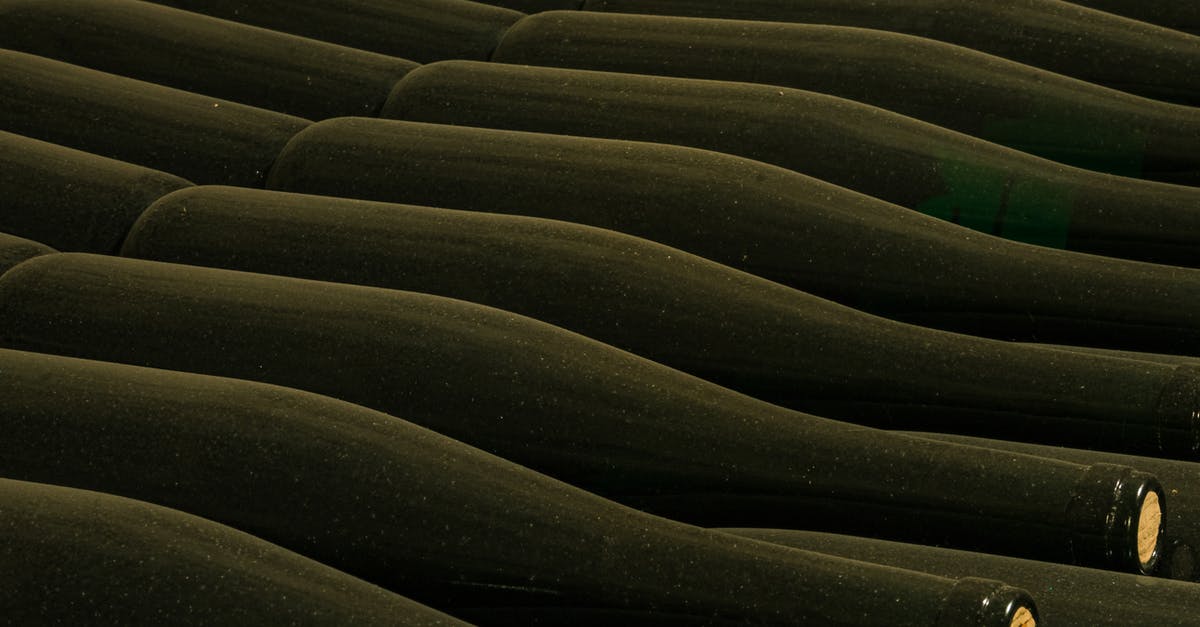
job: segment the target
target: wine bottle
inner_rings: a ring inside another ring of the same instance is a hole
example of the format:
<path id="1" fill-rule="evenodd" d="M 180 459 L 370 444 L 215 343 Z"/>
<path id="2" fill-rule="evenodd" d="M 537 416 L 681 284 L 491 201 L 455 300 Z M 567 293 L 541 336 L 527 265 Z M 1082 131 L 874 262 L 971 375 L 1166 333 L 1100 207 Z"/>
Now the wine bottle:
<path id="1" fill-rule="evenodd" d="M 723 252 L 690 236 L 681 240 L 678 227 L 639 233 L 701 252 L 707 256 L 809 292 L 885 316 L 936 327 L 1012 340 L 1037 340 L 1113 346 L 1144 351 L 1200 351 L 1187 287 L 1191 271 L 1058 253 L 1040 248 L 1010 246 L 992 238 L 965 239 L 955 250 L 930 224 L 900 222 L 872 217 L 877 238 L 897 238 L 879 245 L 879 253 L 862 258 L 858 248 L 836 247 L 820 252 L 810 243 L 810 258 L 795 258 L 794 240 L 780 235 L 794 228 L 745 233 L 745 242 L 754 242 L 759 251 L 751 258 L 742 247 Z M 0 171 L 0 192 L 19 210 L 0 216 L 3 229 L 15 235 L 55 244 L 60 249 L 112 253 L 144 207 L 161 193 L 187 184 L 166 174 L 9 134 L 0 134 L 0 155 L 7 167 Z M 239 192 L 229 194 L 213 189 L 177 197 L 191 202 L 240 203 Z M 820 222 L 804 226 L 804 230 L 846 229 L 842 226 Z M 934 279 L 908 270 L 911 265 L 937 269 Z M 827 187 L 853 207 L 863 199 Z M 159 209 L 163 214 L 188 209 L 173 200 Z M 266 207 L 249 194 L 247 210 L 262 213 Z M 812 265 L 858 269 L 812 272 Z M 398 228 L 374 217 L 373 228 Z M 370 282 L 369 277 L 346 275 L 351 282 Z M 627 223 L 610 222 L 603 225 L 636 230 Z M 993 286 L 1003 283 L 1015 288 L 997 293 Z M 765 253 L 770 264 L 750 265 Z M 353 203 L 332 203 L 352 213 Z M 878 228 L 889 221 L 889 235 Z M 213 238 L 224 239 L 227 235 L 213 231 Z M 164 237 L 192 237 L 175 232 Z M 289 274 L 287 266 L 271 272 Z M 270 243 L 262 247 L 280 254 Z M 902 255 L 900 264 L 888 255 Z M 768 236 L 777 242 L 758 241 Z M 125 190 L 143 188 L 132 195 Z"/>
<path id="2" fill-rule="evenodd" d="M 90 624 L 255 625 L 278 624 L 332 625 L 466 625 L 451 617 L 236 530 L 174 510 L 108 494 L 2 478 L 0 482 L 0 526 L 8 543 L 3 561 L 10 574 L 0 593 L 6 621 L 15 624 Z"/>
<path id="3" fill-rule="evenodd" d="M 4 475 L 34 478 L 151 501 L 227 524 L 454 614 L 459 607 L 548 605 L 652 611 L 755 624 L 925 625 L 942 614 L 961 615 L 990 600 L 1007 607 L 1006 615 L 964 622 L 933 621 L 939 625 L 979 624 L 1005 626 L 1019 607 L 1035 610 L 1026 593 L 992 582 L 948 579 L 776 547 L 662 519 L 618 505 L 394 417 L 321 396 L 249 382 L 3 350 L 5 399 L 0 415 L 15 432 L 2 440 Z"/>
<path id="4" fill-rule="evenodd" d="M 815 298 L 640 238 L 570 223 L 523 217 L 204 185 L 164 196 L 143 213 L 120 249 L 123 256 L 422 292 L 474 301 L 547 321 L 683 370 L 698 369 L 718 378 L 734 376 L 721 365 L 742 364 L 748 357 L 783 371 L 816 355 L 832 355 L 858 345 L 850 340 L 795 346 L 787 339 L 799 336 L 826 337 L 819 315 L 804 316 L 829 305 Z M 1200 280 L 1198 271 L 1051 252 L 1026 247 L 1011 252 L 1010 260 L 1026 262 L 1029 272 L 1013 271 L 1008 264 L 996 264 L 997 275 L 973 275 L 971 285 L 962 280 L 937 282 L 948 298 L 974 290 L 975 300 L 962 306 L 974 316 L 990 312 L 990 331 L 1041 337 L 1066 335 L 1078 342 L 1135 344 L 1200 352 L 1200 329 L 1187 291 Z M 991 292 L 1002 281 L 1009 287 L 1011 308 L 1002 319 Z M 929 332 L 927 341 L 941 346 L 963 339 Z M 1142 353 L 1099 351 L 1115 357 L 1141 359 Z M 931 307 L 926 317 L 958 319 Z M 845 273 L 836 277 L 848 285 L 863 278 Z M 830 318 L 861 317 L 861 313 L 845 311 Z M 895 325 L 897 338 L 910 334 L 906 326 Z M 908 260 L 892 260 L 892 267 L 908 268 Z M 1042 323 L 1042 318 L 1061 321 L 1057 327 Z M 860 271 L 879 280 L 868 265 Z"/>
<path id="5" fill-rule="evenodd" d="M 35 256 L 58 252 L 44 244 L 4 233 L 0 233 L 0 274 L 20 263 Z"/>
<path id="6" fill-rule="evenodd" d="M 1109 464 L 1130 465 L 1152 473 L 1170 487 L 1169 494 L 1170 506 L 1164 514 L 1161 573 L 1171 578 L 1200 581 L 1200 570 L 1197 566 L 1197 558 L 1200 553 L 1200 480 L 1200 464 L 1180 461 L 1059 447 L 1023 442 L 934 433 L 910 432 L 912 436 L 1008 451 L 1083 464 L 1105 463 Z"/>
<path id="7" fill-rule="evenodd" d="M 553 11 L 524 17 L 506 33 L 491 60 L 500 62 L 749 82 L 808 89 L 864 102 L 1060 162 L 1110 173 L 1196 183 L 1200 172 L 1200 109 L 1150 100 L 1087 83 L 958 46 L 897 33 L 836 26 L 563 11 Z"/>
<path id="8" fill-rule="evenodd" d="M 520 12 L 465 0 L 406 0 L 402 2 L 371 0 L 257 0 L 251 3 L 240 0 L 150 0 L 155 3 L 302 36 L 420 62 L 448 59 L 487 60 L 505 30 L 523 16 Z"/>
<path id="9" fill-rule="evenodd" d="M 1124 385 L 1140 378 L 1148 387 L 1142 398 L 1153 399 L 1169 375 L 1179 395 L 1198 368 L 1148 365 L 978 339 L 887 321 L 813 297 L 652 242 L 574 224 L 537 219 L 231 188 L 199 187 L 166 196 L 145 212 L 125 240 L 122 256 L 414 291 L 468 300 L 533 317 L 775 403 L 855 421 L 945 419 L 959 426 L 972 417 L 984 428 L 1019 436 L 1027 426 L 1051 420 L 1068 428 L 1055 437 L 1040 424 L 1042 436 L 1066 438 L 1060 441 L 1190 456 L 1192 440 L 1161 441 L 1152 427 L 1138 443 L 1125 423 L 1131 415 L 1148 425 L 1161 410 L 1186 423 L 1188 400 L 1180 407 L 1130 404 L 1128 388 L 1108 389 L 1094 379 Z M 1071 427 L 1082 414 L 1110 425 L 1107 436 Z M 1186 332 L 1167 327 L 1161 339 L 1166 343 Z M 1104 307 L 1104 298 L 1075 303 L 1082 308 Z M 1002 414 L 1018 422 L 995 424 Z"/>
<path id="10" fill-rule="evenodd" d="M 165 194 L 190 185 L 188 181 L 165 173 L 5 132 L 0 131 L 0 198 L 4 199 L 4 210 L 0 212 L 0 231 L 42 242 L 63 250 L 114 254 L 134 222 L 146 207 Z"/>
<path id="11" fill-rule="evenodd" d="M 0 46 L 205 95 L 308 118 L 321 119 L 343 115 L 376 115 L 393 84 L 418 63 L 133 0 L 6 0 L 0 3 Z"/>
<path id="12" fill-rule="evenodd" d="M 1193 208 L 1200 202 L 1200 189 L 1121 177 L 1061 165 L 860 103 L 816 93 L 758 85 L 524 66 L 448 61 L 422 67 L 400 80 L 380 115 L 384 117 L 426 122 L 686 145 L 751 158 L 793 170 L 986 233 L 1033 244 L 1176 265 L 1200 265 Z"/>
<path id="13" fill-rule="evenodd" d="M 1170 0 L 1071 0 L 1072 4 L 1080 5 L 1145 22 L 1151 23 L 1194 34 L 1200 34 L 1200 7 L 1195 4 Z"/>
<path id="14" fill-rule="evenodd" d="M 1196 308 L 1179 305 L 1196 297 L 1188 287 L 1196 271 L 1117 261 L 1006 242 L 765 164 L 712 152 L 672 146 L 416 123 L 347 118 L 320 122 L 298 134 L 281 153 L 267 182 L 272 189 L 330 196 L 343 196 L 481 211 L 522 214 L 583 223 L 643 237 L 854 307 L 914 322 L 1006 338 L 1100 343 L 1138 350 L 1200 351 Z"/>
<path id="15" fill-rule="evenodd" d="M 726 532 L 757 540 L 875 563 L 917 570 L 946 577 L 967 576 L 1007 576 L 1010 581 L 1030 590 L 1036 590 L 1041 619 L 1047 625 L 1086 625 L 1096 627 L 1126 627 L 1132 625 L 1185 625 L 1193 623 L 1200 609 L 1196 586 L 1179 582 L 1149 581 L 1138 576 L 1103 572 L 1090 569 L 947 549 L 807 531 L 760 529 L 721 529 Z"/>
<path id="16" fill-rule="evenodd" d="M 0 108 L 4 113 L 1 130 L 168 172 L 198 183 L 218 183 L 247 186 L 260 186 L 272 161 L 291 136 L 309 124 L 308 120 L 109 74 L 19 52 L 0 50 Z"/>
<path id="17" fill-rule="evenodd" d="M 1044 415 L 1073 410 L 1051 409 L 1064 390 L 1039 386 L 1073 372 L 1066 390 L 1086 375 L 1072 364 L 1090 361 L 1088 357 L 955 335 L 882 320 L 639 238 L 567 223 L 520 217 L 221 187 L 197 187 L 163 197 L 143 214 L 123 244 L 122 256 L 421 292 L 468 300 L 536 318 L 773 402 L 857 420 L 871 420 L 870 409 L 828 409 L 837 400 L 881 404 L 886 413 L 903 411 L 894 405 L 920 404 L 925 418 L 941 411 L 956 420 L 1002 412 Z M 1073 303 L 1084 310 L 1095 306 L 1097 319 L 1112 304 L 1112 325 L 1093 323 L 1097 338 L 1137 322 L 1128 313 L 1133 302 L 1160 311 L 1140 300 L 1136 291 L 1120 299 L 1099 296 L 1119 293 L 1124 282 L 1113 282 L 1110 290 L 1096 290 L 1095 281 L 1080 277 L 1079 289 L 1096 293 Z M 1038 402 L 1003 400 L 970 390 L 1006 368 L 1033 376 L 1032 380 L 1012 378 L 994 395 L 1008 398 L 1010 385 L 1023 389 Z M 1183 325 L 1156 327 L 1147 322 L 1136 326 L 1156 328 L 1163 344 L 1200 330 Z M 1144 413 L 1112 397 L 1113 414 Z M 1162 451 L 1155 437 L 1142 443 L 1142 450 Z M 1129 438 L 1115 431 L 1109 447 Z M 1100 361 L 1129 368 L 1124 359 Z M 858 388 L 869 381 L 872 392 L 865 395 Z M 1169 311 L 1191 311 L 1183 302 Z M 1186 445 L 1175 454 L 1191 454 Z"/>
<path id="18" fill-rule="evenodd" d="M 884 527 L 892 537 L 1151 571 L 1155 559 L 1135 550 L 1137 511 L 1162 495 L 1153 479 L 1120 466 L 1084 467 L 996 457 L 985 450 L 926 445 L 924 441 L 796 413 L 736 393 L 547 324 L 480 305 L 423 294 L 83 254 L 58 254 L 27 260 L 0 277 L 0 341 L 13 348 L 256 380 L 326 394 L 399 416 L 557 478 L 648 511 L 706 525 L 780 526 L 801 516 L 841 530 Z M 1121 433 L 1136 441 L 1138 431 L 1162 432 L 1166 441 L 1180 439 L 1168 422 L 1137 427 L 1138 417 L 1122 414 Z M 1067 420 L 1068 430 L 1104 432 L 1087 421 Z M 1085 360 L 1092 369 L 1126 364 L 1120 360 Z M 1089 401 L 1107 402 L 1103 381 Z M 1145 396 L 1122 379 L 1125 394 Z M 1010 391 L 1019 387 L 996 380 L 990 384 Z M 1055 430 L 1055 421 L 1043 420 L 1042 432 Z M 1162 381 L 1147 390 L 1157 398 Z"/>
<path id="19" fill-rule="evenodd" d="M 1082 80 L 1151 98 L 1190 105 L 1200 104 L 1200 42 L 1191 35 L 1145 23 L 1136 23 L 1107 13 L 1056 0 L 1025 0 L 1019 3 L 957 2 L 950 0 L 906 0 L 881 4 L 870 0 L 757 0 L 732 3 L 709 0 L 586 0 L 582 9 L 589 11 L 822 24 L 892 31 L 960 45 Z M 544 10 L 556 9 L 550 1 Z"/>

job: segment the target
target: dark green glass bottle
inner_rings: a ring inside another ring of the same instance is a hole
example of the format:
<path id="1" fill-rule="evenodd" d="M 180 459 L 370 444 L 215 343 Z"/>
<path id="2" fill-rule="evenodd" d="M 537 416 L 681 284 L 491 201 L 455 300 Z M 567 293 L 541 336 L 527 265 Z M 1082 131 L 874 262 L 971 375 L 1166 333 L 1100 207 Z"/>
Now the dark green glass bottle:
<path id="1" fill-rule="evenodd" d="M 0 526 L 7 543 L 2 560 L 9 573 L 0 594 L 6 621 L 13 624 L 114 625 L 243 625 L 248 627 L 272 624 L 339 625 L 466 625 L 458 620 L 239 531 L 181 512 L 109 494 L 0 478 Z M 97 416 L 91 408 L 78 415 Z M 127 443 L 136 448 L 147 442 Z"/>
<path id="2" fill-rule="evenodd" d="M 1041 444 L 944 434 L 912 432 L 909 435 L 976 446 L 1085 464 L 1104 463 L 1133 466 L 1154 474 L 1171 487 L 1166 493 L 1171 505 L 1164 514 L 1163 561 L 1159 573 L 1172 578 L 1194 581 L 1200 581 L 1200 518 L 1200 464 L 1188 462 L 1059 447 Z"/>
<path id="3" fill-rule="evenodd" d="M 263 381 L 329 395 L 399 416 L 604 496 L 695 524 L 780 526 L 799 517 L 841 530 L 863 527 L 898 538 L 1149 571 L 1155 560 L 1139 559 L 1128 522 L 1159 489 L 1153 479 L 1122 466 L 1087 466 L 1031 460 L 1002 462 L 986 450 L 942 445 L 793 412 L 756 400 L 539 321 L 473 303 L 416 293 L 93 255 L 57 254 L 27 260 L 0 277 L 0 340 L 8 347 Z M 1172 417 L 1142 410 L 1145 420 L 1123 398 L 1153 402 L 1179 384 L 1169 367 L 1145 367 L 1139 362 L 1095 359 L 1059 368 L 1054 381 L 1036 383 L 1042 369 L 1023 363 L 1017 375 L 1043 388 L 1031 391 L 1002 378 L 1004 369 L 985 381 L 940 389 L 993 402 L 1002 396 L 1067 396 L 1076 406 L 1092 404 L 1120 423 L 1105 427 L 1104 417 L 1039 418 L 1039 434 L 1096 438 L 1120 432 L 1129 442 L 1161 436 L 1172 443 L 1196 439 L 1174 428 Z M 866 397 L 887 378 L 848 389 Z M 1020 421 L 1004 413 L 993 421 L 1007 428 Z M 1109 377 L 1072 381 L 1085 373 Z"/>
<path id="4" fill-rule="evenodd" d="M 158 171 L 29 138 L 0 131 L 0 196 L 3 200 L 3 208 L 0 212 L 0 231 L 45 243 L 61 250 L 114 254 L 134 222 L 149 205 L 162 196 L 191 184 L 181 178 Z"/>
<path id="5" fill-rule="evenodd" d="M 292 135 L 311 123 L 301 118 L 100 72 L 24 53 L 0 50 L 0 108 L 4 113 L 2 129 L 9 132 L 168 172 L 198 183 L 215 183 L 260 187 L 273 160 Z"/>
<path id="6" fill-rule="evenodd" d="M 508 31 L 491 60 L 499 62 L 748 82 L 807 89 L 856 100 L 1068 164 L 1123 175 L 1196 183 L 1200 167 L 1200 109 L 1156 101 L 1097 86 L 959 46 L 891 32 L 835 26 L 564 11 L 553 11 L 525 17 Z"/>
<path id="7" fill-rule="evenodd" d="M 1200 189 L 1115 176 L 1066 166 L 859 103 L 817 93 L 759 85 L 500 64 L 450 61 L 423 66 L 398 83 L 382 112 L 383 117 L 447 124 L 686 145 L 742 156 L 777 165 L 983 232 L 1032 244 L 1176 265 L 1200 265 L 1195 206 L 1200 205 Z"/>
<path id="8" fill-rule="evenodd" d="M 1149 24 L 1135 22 L 1059 0 L 1024 0 L 1020 2 L 962 2 L 958 0 L 903 0 L 880 3 L 870 0 L 741 0 L 733 3 L 716 0 L 585 0 L 583 10 L 593 11 L 823 24 L 894 31 L 960 45 L 1078 79 L 1151 98 L 1191 105 L 1200 104 L 1200 42 L 1190 35 Z"/>
<path id="9" fill-rule="evenodd" d="M 393 84 L 418 63 L 134 0 L 80 0 L 16 1 L 0 2 L 0 46 L 162 85 L 306 118 L 321 119 L 343 115 L 376 115 Z"/>
<path id="10" fill-rule="evenodd" d="M 58 252 L 53 249 L 41 243 L 3 233 L 0 233 L 0 275 L 12 267 L 26 260 L 36 256 Z"/>
<path id="11" fill-rule="evenodd" d="M 521 13 L 485 4 L 463 0 L 292 0 L 151 0 L 155 3 L 342 45 L 422 62 L 450 59 L 487 60 L 506 29 L 522 17 Z"/>
<path id="12" fill-rule="evenodd" d="M 1041 621 L 1048 625 L 1085 625 L 1097 627 L 1126 627 L 1132 625 L 1187 625 L 1192 623 L 1200 610 L 1196 587 L 1190 584 L 1150 580 L 1132 575 L 1100 572 L 1095 570 L 949 549 L 806 531 L 755 529 L 721 529 L 748 538 L 875 563 L 912 569 L 948 577 L 965 576 L 1009 577 L 1006 581 L 1018 582 L 1028 589 L 1037 591 Z"/>
<path id="13" fill-rule="evenodd" d="M 278 190 L 553 218 L 606 228 L 653 240 L 850 306 L 919 323 L 1011 339 L 1054 339 L 1061 343 L 1106 343 L 1115 348 L 1187 352 L 1200 345 L 1196 310 L 1179 304 L 1194 298 L 1195 271 L 1111 260 L 1005 242 L 762 163 L 712 152 L 673 146 L 416 123 L 349 118 L 319 122 L 296 136 L 276 161 L 267 185 Z M 1185 220 L 1200 220 L 1200 212 L 1174 214 Z"/>
<path id="14" fill-rule="evenodd" d="M 263 384 L 2 350 L 4 401 L 0 416 L 8 433 L 1 443 L 3 474 L 135 497 L 225 523 L 446 611 L 491 605 L 623 609 L 752 624 L 975 625 L 1006 627 L 1022 607 L 1036 612 L 1028 594 L 992 581 L 944 578 L 768 545 L 677 523 L 620 506 L 399 419 L 325 397 Z M 76 502 L 95 534 L 107 523 L 84 503 Z M 20 538 L 40 539 L 48 530 L 19 521 Z M 988 603 L 997 605 L 989 616 L 979 614 Z M 11 515 L 7 498 L 2 519 Z"/>
<path id="15" fill-rule="evenodd" d="M 129 235 L 120 254 L 140 258 L 423 292 L 473 301 L 537 318 L 775 403 L 855 421 L 948 421 L 959 429 L 978 429 L 1017 438 L 1031 428 L 1062 443 L 1192 456 L 1191 438 L 1160 440 L 1153 425 L 1159 415 L 1178 422 L 1185 436 L 1190 404 L 1185 391 L 1196 369 L 1088 356 L 950 334 L 876 318 L 642 239 L 568 223 L 519 217 L 220 187 L 197 187 L 164 197 L 144 214 Z M 1135 293 L 1112 302 L 1114 321 L 1133 303 L 1146 305 Z M 1186 334 L 1186 328 L 1165 328 L 1160 339 L 1167 343 Z M 1101 312 L 1105 297 L 1074 303 Z M 1106 293 L 1080 275 L 1079 289 Z M 1083 415 L 1097 422 L 1085 428 L 1071 427 Z M 1062 425 L 1064 431 L 1052 436 L 1048 424 Z M 1131 416 L 1144 426 L 1129 431 Z M 1126 283 L 1115 281 L 1111 291 L 1118 293 Z"/>

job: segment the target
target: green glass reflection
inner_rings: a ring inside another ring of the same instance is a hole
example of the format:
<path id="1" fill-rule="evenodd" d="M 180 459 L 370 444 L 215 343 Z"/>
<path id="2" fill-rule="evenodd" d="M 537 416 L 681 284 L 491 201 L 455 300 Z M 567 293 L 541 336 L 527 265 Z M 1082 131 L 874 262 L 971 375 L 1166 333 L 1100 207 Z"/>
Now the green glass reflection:
<path id="1" fill-rule="evenodd" d="M 962 226 L 1008 239 L 1044 246 L 1059 248 L 1066 248 L 1071 217 L 1072 199 L 1069 191 L 1062 186 L 1038 180 L 1017 180 L 1011 175 L 996 169 L 958 160 L 944 160 L 939 167 L 947 192 L 929 199 L 915 207 L 918 211 Z"/>
<path id="2" fill-rule="evenodd" d="M 979 165 L 967 155 L 945 157 L 938 163 L 945 193 L 922 202 L 915 208 L 922 212 L 975 230 L 1018 241 L 1049 247 L 1066 248 L 1070 226 L 1073 199 L 1068 188 L 1045 179 Z M 987 122 L 979 134 L 980 138 L 1061 163 L 1097 172 L 1140 178 L 1144 168 L 1145 138 L 1139 133 L 1129 129 L 1108 127 L 1038 111 L 1020 119 L 998 119 Z"/>

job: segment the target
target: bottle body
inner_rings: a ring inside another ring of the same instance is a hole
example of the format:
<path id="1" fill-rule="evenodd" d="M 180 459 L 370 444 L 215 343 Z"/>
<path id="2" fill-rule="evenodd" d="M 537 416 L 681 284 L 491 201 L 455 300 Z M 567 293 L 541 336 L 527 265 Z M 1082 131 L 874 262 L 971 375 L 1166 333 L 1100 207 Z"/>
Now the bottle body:
<path id="1" fill-rule="evenodd" d="M 8 347 L 255 380 L 326 394 L 399 416 L 599 494 L 702 524 L 733 524 L 736 519 L 801 516 L 829 525 L 866 524 L 862 510 L 893 518 L 888 532 L 932 536 L 976 548 L 1037 552 L 1122 568 L 1151 569 L 1112 545 L 1134 546 L 1096 504 L 1119 502 L 1118 510 L 1138 511 L 1153 488 L 1153 478 L 1030 458 L 1019 464 L 983 449 L 945 446 L 783 410 L 538 321 L 462 301 L 405 292 L 97 256 L 60 254 L 26 261 L 0 278 L 0 338 Z M 980 526 L 963 522 L 977 516 L 1011 527 L 1004 533 L 980 533 Z M 818 505 L 828 514 L 810 516 Z"/>
<path id="2" fill-rule="evenodd" d="M 333 2 L 322 0 L 262 0 L 250 4 L 237 0 L 155 0 L 155 3 L 275 30 L 423 63 L 446 59 L 464 59 L 487 60 L 505 30 L 523 16 L 520 12 L 463 0 L 409 0 L 402 3 L 367 0 L 340 0 Z"/>
<path id="3" fill-rule="evenodd" d="M 923 329 L 870 316 L 647 241 L 603 230 L 539 219 L 263 191 L 204 187 L 166 196 L 144 214 L 125 241 L 123 256 L 413 291 L 472 301 L 541 320 L 777 404 L 853 421 L 916 425 L 1018 436 L 1030 429 L 1063 443 L 1190 455 L 1193 440 L 1183 421 L 1158 413 L 1163 387 L 1185 386 L 1191 369 L 1158 364 L 1147 368 L 1119 359 L 1097 359 Z"/>
<path id="4" fill-rule="evenodd" d="M 188 181 L 169 174 L 6 132 L 0 132 L 0 194 L 11 209 L 0 215 L 0 231 L 31 239 L 63 250 L 114 254 L 138 217 L 149 205 L 168 193 L 192 185 Z"/>
<path id="5" fill-rule="evenodd" d="M 0 483 L 4 507 L 0 512 L 0 525 L 13 544 L 5 553 L 5 564 L 21 572 L 0 591 L 8 621 L 24 624 L 59 622 L 63 624 L 154 624 L 165 620 L 173 624 L 249 625 L 297 621 L 317 625 L 466 625 L 458 620 L 242 532 L 178 511 L 108 494 L 4 478 Z"/>
<path id="6" fill-rule="evenodd" d="M 1199 51 L 1190 36 L 1148 24 L 1134 24 L 1100 11 L 1088 10 L 1071 3 L 1049 0 L 1003 4 L 965 3 L 942 0 L 907 0 L 882 6 L 865 1 L 840 2 L 833 0 L 761 0 L 731 4 L 702 0 L 588 0 L 582 9 L 592 11 L 836 25 L 892 31 L 956 44 L 1096 84 L 1160 100 L 1193 106 L 1200 103 L 1196 71 Z"/>
<path id="7" fill-rule="evenodd" d="M 48 2 L 7 2 L 1 9 L 5 19 L 0 24 L 0 45 L 12 49 L 170 87 L 305 118 L 322 119 L 343 115 L 375 115 L 392 85 L 419 64 L 408 61 L 143 2 L 102 0 L 52 0 Z"/>
<path id="8" fill-rule="evenodd" d="M 1194 245 L 1200 226 L 1193 217 L 1200 190 L 1072 168 L 867 105 L 818 93 L 760 85 L 527 66 L 449 61 L 421 67 L 398 82 L 380 116 L 431 123 L 676 144 L 741 156 L 776 165 L 991 235 L 1036 245 L 1183 266 L 1200 265 L 1200 254 Z"/>
<path id="9" fill-rule="evenodd" d="M 1041 619 L 1048 624 L 1090 625 L 1110 627 L 1138 624 L 1187 624 L 1195 615 L 1195 598 L 1188 583 L 1158 581 L 1151 584 L 1134 576 L 1104 573 L 1088 569 L 931 547 L 839 535 L 788 530 L 752 529 L 721 529 L 750 538 L 881 564 L 925 570 L 947 576 L 1003 576 L 1031 590 L 1038 590 Z"/>
<path id="10" fill-rule="evenodd" d="M 846 622 L 851 615 L 866 625 L 929 623 L 903 616 L 904 611 L 920 614 L 967 611 L 991 597 L 1033 608 L 1026 594 L 994 582 L 969 583 L 775 547 L 679 524 L 624 508 L 396 418 L 328 398 L 256 383 L 2 350 L 6 373 L 4 420 L 14 436 L 5 440 L 4 473 L 141 498 L 226 523 L 438 608 L 559 605 L 639 611 L 771 624 Z M 870 589 L 888 589 L 886 597 L 873 598 Z M 695 572 L 724 573 L 719 577 L 697 577 Z M 154 448 L 132 444 L 154 441 Z"/>
<path id="11" fill-rule="evenodd" d="M 7 114 L 5 130 L 39 140 L 167 172 L 197 183 L 217 183 L 252 187 L 261 186 L 274 159 L 293 134 L 310 124 L 309 120 L 103 73 L 18 52 L 0 51 L 0 97 Z"/>
<path id="12" fill-rule="evenodd" d="M 1200 164 L 1195 156 L 1200 142 L 1200 115 L 1193 108 L 1150 100 L 1074 80 L 958 46 L 900 34 L 844 27 L 745 21 L 554 11 L 525 17 L 508 31 L 491 60 L 501 62 L 759 83 L 812 90 L 864 102 L 1063 163 L 1106 172 L 1195 183 Z"/>

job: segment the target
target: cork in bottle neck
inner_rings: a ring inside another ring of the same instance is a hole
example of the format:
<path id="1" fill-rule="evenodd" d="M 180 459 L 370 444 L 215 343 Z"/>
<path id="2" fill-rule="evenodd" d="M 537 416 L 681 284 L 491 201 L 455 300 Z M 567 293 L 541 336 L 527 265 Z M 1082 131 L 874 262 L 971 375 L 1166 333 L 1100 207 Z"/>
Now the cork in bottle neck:
<path id="1" fill-rule="evenodd" d="M 1162 514 L 1162 509 L 1157 492 L 1151 491 L 1144 496 L 1140 512 L 1137 529 L 1137 542 L 1139 559 L 1144 566 L 1148 566 L 1154 558 L 1158 543 Z"/>
<path id="2" fill-rule="evenodd" d="M 1022 606 L 1014 613 L 1010 623 L 1010 627 L 1036 627 L 1036 620 L 1034 614 L 1027 608 Z"/>

